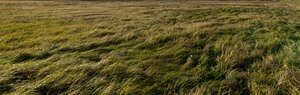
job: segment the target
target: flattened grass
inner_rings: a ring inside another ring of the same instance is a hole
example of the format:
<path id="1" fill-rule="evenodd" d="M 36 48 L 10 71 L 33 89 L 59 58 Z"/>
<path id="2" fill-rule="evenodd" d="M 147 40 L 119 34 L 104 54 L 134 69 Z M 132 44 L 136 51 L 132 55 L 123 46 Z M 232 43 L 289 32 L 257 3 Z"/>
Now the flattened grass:
<path id="1" fill-rule="evenodd" d="M 190 1 L 184 3 L 167 1 L 159 3 L 151 1 L 135 2 L 78 2 L 26 1 L 2 1 L 0 5 L 1 12 L 0 37 L 0 94 L 85 94 L 141 94 L 147 95 L 168 94 L 189 94 L 193 95 L 206 94 L 295 94 L 299 93 L 299 78 L 300 56 L 299 11 L 279 6 L 282 3 L 270 2 L 253 2 L 227 3 L 217 2 L 213 4 L 208 2 Z"/>

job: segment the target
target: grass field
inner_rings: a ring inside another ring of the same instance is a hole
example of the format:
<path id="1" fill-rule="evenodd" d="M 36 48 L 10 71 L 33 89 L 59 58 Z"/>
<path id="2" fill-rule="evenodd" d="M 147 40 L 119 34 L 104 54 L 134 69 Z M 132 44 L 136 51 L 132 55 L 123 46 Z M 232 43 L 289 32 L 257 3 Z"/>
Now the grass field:
<path id="1" fill-rule="evenodd" d="M 281 2 L 261 1 L 135 1 L 127 2 L 71 1 L 0 1 L 0 94 L 15 95 L 124 95 L 225 95 L 229 94 L 238 95 L 300 95 L 300 11 L 296 5 Z"/>

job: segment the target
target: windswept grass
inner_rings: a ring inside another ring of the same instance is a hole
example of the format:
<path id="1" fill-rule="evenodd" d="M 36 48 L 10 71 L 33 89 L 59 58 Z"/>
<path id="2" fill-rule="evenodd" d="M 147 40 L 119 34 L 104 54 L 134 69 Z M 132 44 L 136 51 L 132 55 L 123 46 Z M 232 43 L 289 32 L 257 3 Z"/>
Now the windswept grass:
<path id="1" fill-rule="evenodd" d="M 281 95 L 300 94 L 300 22 L 299 11 L 280 2 L 263 2 L 257 1 L 253 2 L 245 1 L 241 2 L 201 1 L 192 1 L 180 2 L 160 1 L 160 3 L 152 1 L 126 2 L 77 2 L 61 1 L 57 2 L 51 1 L 0 1 L 0 8 L 0 94 L 15 95 L 32 95 L 63 94 L 88 95 L 92 94 L 117 95 L 161 95 L 208 95 L 224 94 L 245 95 L 272 95 L 277 94 Z"/>

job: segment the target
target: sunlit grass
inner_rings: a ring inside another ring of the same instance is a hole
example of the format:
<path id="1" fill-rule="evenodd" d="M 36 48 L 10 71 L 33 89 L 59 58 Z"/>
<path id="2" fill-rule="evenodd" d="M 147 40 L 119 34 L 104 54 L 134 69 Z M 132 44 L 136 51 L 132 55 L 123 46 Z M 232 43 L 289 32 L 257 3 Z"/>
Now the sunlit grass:
<path id="1" fill-rule="evenodd" d="M 152 1 L 126 2 L 70 2 L 62 1 L 58 2 L 46 1 L 2 1 L 0 5 L 0 94 L 46 94 L 81 94 L 86 95 L 93 94 L 124 95 L 145 95 L 178 94 L 182 95 L 231 94 L 238 95 L 247 94 L 300 94 L 299 90 L 300 44 L 300 23 L 299 12 L 281 2 L 263 2 L 257 1 L 253 2 L 189 1 L 184 2 L 174 1 L 163 1 L 159 3 Z"/>

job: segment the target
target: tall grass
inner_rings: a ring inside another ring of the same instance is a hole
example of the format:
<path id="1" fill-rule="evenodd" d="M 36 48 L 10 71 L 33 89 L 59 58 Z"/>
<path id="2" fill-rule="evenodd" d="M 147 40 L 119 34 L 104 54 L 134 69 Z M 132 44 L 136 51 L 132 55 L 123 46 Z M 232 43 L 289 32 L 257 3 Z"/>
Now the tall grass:
<path id="1" fill-rule="evenodd" d="M 161 95 L 202 95 L 231 94 L 238 95 L 243 94 L 266 95 L 281 94 L 279 95 L 299 94 L 300 73 L 299 69 L 300 65 L 300 44 L 299 11 L 295 10 L 281 2 L 231 2 L 208 2 L 188 1 L 184 3 L 165 1 L 160 3 L 151 1 L 131 2 L 79 2 L 25 1 L 2 1 L 0 5 L 0 21 L 0 94 L 27 95 L 35 94 L 39 95 L 56 94 L 79 94 L 88 95 L 92 94 L 117 95 Z"/>

